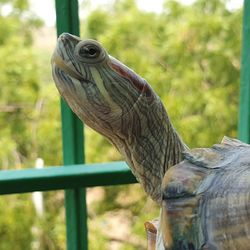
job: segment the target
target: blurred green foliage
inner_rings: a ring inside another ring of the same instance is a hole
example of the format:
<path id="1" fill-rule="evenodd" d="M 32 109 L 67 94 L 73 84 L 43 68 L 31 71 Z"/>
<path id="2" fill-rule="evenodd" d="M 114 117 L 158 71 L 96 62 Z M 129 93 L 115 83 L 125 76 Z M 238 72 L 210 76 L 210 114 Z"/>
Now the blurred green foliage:
<path id="1" fill-rule="evenodd" d="M 162 13 L 152 13 L 139 10 L 134 0 L 117 0 L 113 4 L 98 8 L 82 20 L 82 36 L 96 39 L 103 43 L 108 52 L 126 64 L 147 80 L 162 99 L 174 125 L 189 147 L 208 147 L 220 141 L 224 135 L 237 137 L 237 116 L 239 93 L 241 24 L 242 10 L 230 11 L 226 8 L 226 0 L 198 0 L 189 6 L 182 5 L 178 1 L 166 0 Z M 32 167 L 37 157 L 44 158 L 46 165 L 61 165 L 61 133 L 59 103 L 59 96 L 50 77 L 50 52 L 37 50 L 32 46 L 34 30 L 41 26 L 41 21 L 29 12 L 28 0 L 0 0 L 0 80 L 1 84 L 0 95 L 0 165 L 2 169 Z M 145 196 L 139 185 L 90 189 L 88 193 L 89 227 L 90 250 L 109 249 L 145 249 L 144 222 L 158 216 L 159 208 Z M 44 194 L 45 202 L 45 215 L 41 218 L 36 216 L 30 195 L 19 195 L 0 197 L 0 250 L 17 249 L 65 249 L 65 236 L 63 192 L 49 192 Z M 123 159 L 103 137 L 86 127 L 86 162 L 103 162 Z M 7 15 L 3 15 L 3 8 L 6 4 L 11 6 L 11 12 Z M 40 241 L 40 248 L 33 244 L 36 241 Z"/>
<path id="2" fill-rule="evenodd" d="M 35 105 L 38 99 L 40 85 L 37 78 L 37 68 L 34 56 L 31 50 L 32 38 L 31 30 L 41 26 L 41 22 L 33 17 L 25 17 L 27 12 L 28 2 L 24 0 L 6 1 L 1 0 L 0 3 L 0 13 L 2 13 L 4 6 L 9 5 L 12 11 L 7 15 L 0 15 L 0 72 L 1 70 L 0 79 L 1 84 L 0 101 L 0 163 L 3 169 L 12 166 L 17 167 L 30 160 L 34 153 L 35 140 L 33 131 L 34 127 L 34 121 L 36 114 Z"/>
<path id="3" fill-rule="evenodd" d="M 29 2 L 26 0 L 0 0 L 0 80 L 1 84 L 0 93 L 0 163 L 1 169 L 16 169 L 34 166 L 36 158 L 41 157 L 49 164 L 54 165 L 59 165 L 61 157 L 60 130 L 59 99 L 52 82 L 46 83 L 41 75 L 41 71 L 45 67 L 40 67 L 40 63 L 43 58 L 43 52 L 33 49 L 33 34 L 42 26 L 42 22 L 29 11 Z M 36 215 L 33 203 L 30 194 L 5 196 L 0 196 L 0 249 L 5 250 L 14 249 L 18 250 L 39 249 L 34 247 L 34 243 L 38 240 L 43 243 L 40 249 L 60 249 L 59 246 L 63 249 L 64 241 L 60 239 L 60 235 L 65 235 L 65 229 L 62 216 L 63 212 L 54 211 L 53 208 L 63 207 L 63 197 L 58 200 L 62 195 L 46 193 L 45 196 L 46 201 L 45 208 L 49 212 L 45 214 L 44 218 L 40 218 Z M 47 74 L 50 74 L 49 62 L 50 60 L 50 54 L 46 54 L 46 60 Z M 59 217 L 61 223 L 56 223 Z M 6 14 L 6 6 L 9 11 Z"/>

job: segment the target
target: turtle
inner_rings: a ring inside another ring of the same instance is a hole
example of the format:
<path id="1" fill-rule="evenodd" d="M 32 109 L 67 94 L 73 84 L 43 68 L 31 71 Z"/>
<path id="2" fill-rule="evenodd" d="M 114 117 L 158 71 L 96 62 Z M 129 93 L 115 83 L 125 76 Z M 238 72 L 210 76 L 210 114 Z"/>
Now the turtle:
<path id="1" fill-rule="evenodd" d="M 99 42 L 91 39 L 82 40 L 78 37 L 68 33 L 64 33 L 59 36 L 51 61 L 53 79 L 60 94 L 77 116 L 87 125 L 105 137 L 114 145 L 124 158 L 133 173 L 149 197 L 159 204 L 161 208 L 159 220 L 145 223 L 148 236 L 148 249 L 198 250 L 202 249 L 215 250 L 242 250 L 250 249 L 250 145 L 225 136 L 221 143 L 208 148 L 202 148 L 190 149 L 183 141 L 174 128 L 163 104 L 148 82 L 117 59 L 111 56 Z"/>

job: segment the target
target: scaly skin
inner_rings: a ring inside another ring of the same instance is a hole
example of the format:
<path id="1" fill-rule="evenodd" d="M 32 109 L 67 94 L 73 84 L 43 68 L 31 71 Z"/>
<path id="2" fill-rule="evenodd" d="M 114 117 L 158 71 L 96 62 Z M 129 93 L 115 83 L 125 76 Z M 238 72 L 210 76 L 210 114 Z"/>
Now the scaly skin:
<path id="1" fill-rule="evenodd" d="M 59 92 L 79 118 L 89 126 L 107 138 L 119 151 L 124 157 L 131 169 L 133 173 L 141 184 L 148 195 L 157 202 L 161 202 L 161 183 L 166 170 L 182 160 L 182 153 L 186 148 L 171 124 L 163 105 L 159 98 L 146 81 L 130 69 L 108 54 L 102 46 L 97 42 L 93 40 L 88 40 L 82 41 L 78 37 L 65 33 L 60 36 L 54 53 L 52 59 L 52 67 L 53 77 Z"/>

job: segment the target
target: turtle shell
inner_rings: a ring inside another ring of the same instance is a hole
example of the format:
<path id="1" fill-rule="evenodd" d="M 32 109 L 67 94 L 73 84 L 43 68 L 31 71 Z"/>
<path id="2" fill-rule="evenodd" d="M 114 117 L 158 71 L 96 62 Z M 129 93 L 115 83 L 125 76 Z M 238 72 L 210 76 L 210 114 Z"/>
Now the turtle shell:
<path id="1" fill-rule="evenodd" d="M 192 150 L 184 155 L 185 160 L 169 169 L 166 173 L 162 185 L 162 191 L 163 199 L 160 226 L 160 232 L 165 249 L 181 250 L 188 249 L 193 249 L 244 250 L 250 249 L 250 145 L 241 142 L 237 140 L 225 137 L 221 144 L 217 144 L 210 148 L 198 149 Z"/>

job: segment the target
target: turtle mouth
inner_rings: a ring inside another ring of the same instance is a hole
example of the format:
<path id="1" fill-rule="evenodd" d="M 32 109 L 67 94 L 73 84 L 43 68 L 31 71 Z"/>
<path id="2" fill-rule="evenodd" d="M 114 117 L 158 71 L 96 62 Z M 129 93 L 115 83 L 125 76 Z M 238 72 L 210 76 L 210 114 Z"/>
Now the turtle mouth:
<path id="1" fill-rule="evenodd" d="M 60 55 L 55 51 L 52 56 L 51 63 L 52 61 L 52 65 L 54 64 L 59 68 L 69 75 L 70 76 L 80 81 L 84 80 L 83 76 L 81 75 L 70 67 L 71 66 L 67 65 Z"/>

